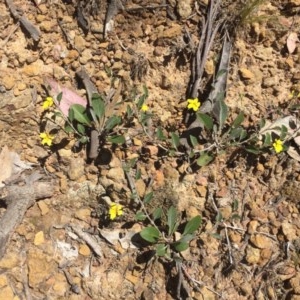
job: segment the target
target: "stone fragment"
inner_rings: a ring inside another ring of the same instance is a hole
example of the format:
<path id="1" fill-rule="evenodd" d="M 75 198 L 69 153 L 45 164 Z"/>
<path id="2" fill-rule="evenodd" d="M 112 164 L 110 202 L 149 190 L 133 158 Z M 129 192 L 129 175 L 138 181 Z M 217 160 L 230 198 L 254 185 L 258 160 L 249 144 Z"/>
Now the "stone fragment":
<path id="1" fill-rule="evenodd" d="M 213 75 L 215 71 L 215 67 L 214 62 L 212 59 L 211 59 L 207 60 L 207 61 L 205 65 L 205 70 L 208 75 Z"/>
<path id="2" fill-rule="evenodd" d="M 41 250 L 37 249 L 30 249 L 27 256 L 28 262 L 28 274 L 29 286 L 33 288 L 36 287 L 48 278 L 49 278 L 56 268 L 56 264 L 53 259 L 51 255 L 51 257 L 42 252 Z"/>
<path id="3" fill-rule="evenodd" d="M 177 5 L 177 11 L 180 17 L 185 19 L 189 17 L 192 13 L 192 1 L 190 0 L 178 0 Z"/>
<path id="4" fill-rule="evenodd" d="M 84 175 L 84 160 L 81 158 L 72 158 L 70 162 L 68 172 L 68 176 L 71 180 L 75 181 L 80 178 L 80 177 Z"/>
<path id="5" fill-rule="evenodd" d="M 57 296 L 63 297 L 67 292 L 69 288 L 69 286 L 66 280 L 66 278 L 64 274 L 62 273 L 58 273 L 56 274 L 54 279 L 55 281 L 52 287 L 55 294 Z"/>
<path id="6" fill-rule="evenodd" d="M 279 80 L 278 76 L 271 76 L 273 77 L 268 77 L 264 78 L 262 83 L 262 87 L 266 88 L 268 87 L 272 87 L 278 84 Z"/>
<path id="7" fill-rule="evenodd" d="M 3 76 L 3 78 L 1 78 L 1 83 L 5 88 L 6 90 L 10 90 L 14 87 L 15 83 L 15 78 L 12 76 Z"/>
<path id="8" fill-rule="evenodd" d="M 79 59 L 80 63 L 84 65 L 93 58 L 93 55 L 90 49 L 85 49 L 81 54 L 80 58 Z"/>
<path id="9" fill-rule="evenodd" d="M 5 274 L 1 274 L 3 275 L 0 275 L 0 288 L 4 287 L 4 286 L 8 285 L 7 278 Z"/>
<path id="10" fill-rule="evenodd" d="M 85 244 L 81 244 L 83 245 L 80 245 L 79 249 L 79 253 L 84 256 L 90 256 L 91 252 L 90 248 Z"/>
<path id="11" fill-rule="evenodd" d="M 107 178 L 111 179 L 116 182 L 119 183 L 123 183 L 125 179 L 124 171 L 123 168 L 119 167 L 115 167 L 117 168 L 112 168 L 108 171 L 107 176 Z"/>
<path id="12" fill-rule="evenodd" d="M 244 68 L 240 68 L 240 70 L 239 71 L 242 78 L 242 79 L 249 80 L 253 80 L 255 76 L 254 73 L 253 73 L 248 69 Z"/>
<path id="13" fill-rule="evenodd" d="M 260 250 L 249 245 L 248 245 L 246 249 L 246 261 L 250 264 L 257 264 L 259 262 L 260 258 Z"/>
<path id="14" fill-rule="evenodd" d="M 272 247 L 272 240 L 266 236 L 261 234 L 255 234 L 251 236 L 250 241 L 258 248 L 263 249 L 268 248 L 266 249 L 271 249 Z"/>
<path id="15" fill-rule="evenodd" d="M 288 241 L 292 241 L 296 239 L 297 239 L 296 229 L 293 224 L 292 224 L 287 221 L 283 221 L 282 225 L 282 231 Z"/>
<path id="16" fill-rule="evenodd" d="M 207 187 L 205 186 L 198 186 L 196 187 L 197 191 L 201 197 L 206 197 L 207 193 Z"/>
<path id="17" fill-rule="evenodd" d="M 47 214 L 49 212 L 49 208 L 47 204 L 46 205 L 45 201 L 39 201 L 38 204 L 39 210 L 40 208 L 41 214 L 42 216 Z"/>
<path id="18" fill-rule="evenodd" d="M 257 229 L 258 224 L 259 224 L 257 220 L 253 220 L 249 222 L 248 227 L 248 232 L 249 234 L 253 234 Z"/>
<path id="19" fill-rule="evenodd" d="M 143 179 L 138 179 L 137 181 L 136 179 L 135 185 L 137 192 L 140 197 L 143 197 L 145 194 L 146 189 L 146 185 Z"/>
<path id="20" fill-rule="evenodd" d="M 15 300 L 20 298 L 14 298 L 14 294 L 12 289 L 11 287 L 7 285 L 7 286 L 3 287 L 5 288 L 0 289 L 0 299 L 11 300 Z"/>
<path id="21" fill-rule="evenodd" d="M 23 68 L 23 73 L 27 76 L 31 77 L 38 76 L 44 72 L 44 63 L 40 60 L 38 60 L 28 65 L 25 65 Z"/>
<path id="22" fill-rule="evenodd" d="M 300 274 L 298 273 L 297 275 L 289 280 L 289 282 L 292 288 L 294 293 L 299 294 L 300 294 L 300 286 L 299 281 L 300 283 Z"/>
<path id="23" fill-rule="evenodd" d="M 91 214 L 91 210 L 88 208 L 84 208 L 77 210 L 75 213 L 75 217 L 80 220 L 85 221 L 86 221 L 90 218 Z"/>
<path id="24" fill-rule="evenodd" d="M 34 238 L 34 245 L 38 246 L 39 245 L 43 244 L 45 242 L 44 233 L 43 231 L 39 231 L 38 234 L 37 232 Z"/>
<path id="25" fill-rule="evenodd" d="M 222 216 L 225 220 L 227 220 L 231 217 L 232 213 L 232 207 L 230 206 L 226 206 L 224 207 L 220 207 L 219 210 Z"/>
<path id="26" fill-rule="evenodd" d="M 75 46 L 79 51 L 83 51 L 85 49 L 85 45 L 86 43 L 84 38 L 80 35 L 75 35 L 74 42 Z"/>
<path id="27" fill-rule="evenodd" d="M 143 143 L 140 139 L 136 138 L 133 138 L 133 144 L 136 146 L 142 146 L 143 144 Z"/>
<path id="28" fill-rule="evenodd" d="M 0 263 L 0 269 L 11 269 L 19 265 L 20 263 L 19 258 L 16 253 L 9 252 L 5 254 L 4 257 L 1 258 Z"/>
<path id="29" fill-rule="evenodd" d="M 180 35 L 181 33 L 182 28 L 181 25 L 174 23 L 172 25 L 165 30 L 164 30 L 158 34 L 158 38 L 172 38 Z"/>

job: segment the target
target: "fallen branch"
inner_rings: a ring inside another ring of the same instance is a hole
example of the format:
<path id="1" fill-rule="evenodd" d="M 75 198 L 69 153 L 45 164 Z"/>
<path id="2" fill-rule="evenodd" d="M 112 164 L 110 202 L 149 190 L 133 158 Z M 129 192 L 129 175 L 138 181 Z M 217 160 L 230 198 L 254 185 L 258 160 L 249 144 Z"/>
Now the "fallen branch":
<path id="1" fill-rule="evenodd" d="M 30 35 L 35 42 L 39 41 L 40 37 L 40 33 L 38 29 L 25 17 L 20 15 L 17 10 L 12 0 L 5 0 L 8 7 L 10 11 L 13 16 L 22 26 Z"/>
<path id="2" fill-rule="evenodd" d="M 40 199 L 52 197 L 53 193 L 53 189 L 52 185 L 47 182 L 39 182 L 35 180 L 37 180 L 36 173 L 34 173 L 27 181 L 27 184 L 22 186 L 16 184 L 3 187 L 0 191 L 0 198 L 6 204 L 7 208 L 4 214 L 0 220 L 0 260 L 4 254 L 6 249 L 6 245 L 10 239 L 15 229 L 22 221 L 25 214 L 27 210 L 30 206 L 34 205 L 35 201 Z"/>

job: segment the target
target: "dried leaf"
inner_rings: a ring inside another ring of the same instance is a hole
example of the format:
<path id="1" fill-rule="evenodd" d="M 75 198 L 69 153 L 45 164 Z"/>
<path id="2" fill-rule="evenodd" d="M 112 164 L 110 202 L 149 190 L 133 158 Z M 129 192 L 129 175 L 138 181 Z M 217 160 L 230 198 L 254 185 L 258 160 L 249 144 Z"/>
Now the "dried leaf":
<path id="1" fill-rule="evenodd" d="M 287 46 L 288 52 L 291 54 L 295 51 L 296 47 L 296 43 L 299 42 L 298 36 L 297 33 L 293 32 L 291 32 L 288 36 L 286 44 Z"/>
<path id="2" fill-rule="evenodd" d="M 268 121 L 265 122 L 264 126 L 260 129 L 259 133 L 260 137 L 261 137 L 267 133 L 271 133 L 270 134 L 274 133 L 278 135 L 280 135 L 282 126 L 286 127 L 287 129 L 287 137 L 292 136 L 295 132 L 296 131 L 300 129 L 300 125 L 298 120 L 295 117 L 291 116 L 287 116 L 283 118 L 281 118 L 272 123 Z"/>
<path id="3" fill-rule="evenodd" d="M 292 146 L 290 146 L 287 151 L 288 155 L 294 159 L 300 162 L 300 155 L 296 148 Z"/>

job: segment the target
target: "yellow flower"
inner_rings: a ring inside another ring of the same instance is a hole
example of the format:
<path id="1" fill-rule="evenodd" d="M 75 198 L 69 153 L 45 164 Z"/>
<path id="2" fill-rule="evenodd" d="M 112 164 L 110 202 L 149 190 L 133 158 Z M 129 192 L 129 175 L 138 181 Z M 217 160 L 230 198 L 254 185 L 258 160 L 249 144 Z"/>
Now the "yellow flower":
<path id="1" fill-rule="evenodd" d="M 42 145 L 48 144 L 46 145 L 50 146 L 52 145 L 52 141 L 54 138 L 54 136 L 46 132 L 44 132 L 39 135 L 42 140 L 41 144 L 42 142 Z"/>
<path id="2" fill-rule="evenodd" d="M 198 111 L 199 108 L 201 104 L 198 99 L 199 98 L 196 98 L 192 99 L 188 99 L 187 102 L 187 108 L 189 109 L 193 109 L 194 111 Z"/>
<path id="3" fill-rule="evenodd" d="M 51 97 L 47 97 L 45 101 L 43 103 L 43 109 L 45 110 L 52 106 L 54 102 L 53 103 L 53 98 Z"/>
<path id="4" fill-rule="evenodd" d="M 300 92 L 293 90 L 292 90 L 289 95 L 289 97 L 290 99 L 295 98 L 299 98 L 300 96 Z"/>
<path id="5" fill-rule="evenodd" d="M 111 203 L 110 205 L 109 214 L 111 220 L 114 220 L 117 216 L 121 216 L 123 213 L 123 206 L 119 204 L 115 203 Z"/>
<path id="6" fill-rule="evenodd" d="M 279 153 L 283 151 L 283 141 L 279 140 L 280 139 L 275 139 L 275 142 L 273 144 L 274 149 L 276 153 Z"/>
<path id="7" fill-rule="evenodd" d="M 144 112 L 148 111 L 149 107 L 145 104 L 143 104 L 141 108 L 142 111 Z"/>

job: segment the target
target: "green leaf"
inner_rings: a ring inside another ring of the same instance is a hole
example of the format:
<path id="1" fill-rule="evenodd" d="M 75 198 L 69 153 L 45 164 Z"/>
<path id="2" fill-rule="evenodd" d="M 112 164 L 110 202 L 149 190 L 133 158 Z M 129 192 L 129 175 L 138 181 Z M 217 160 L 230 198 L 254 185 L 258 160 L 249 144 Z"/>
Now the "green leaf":
<path id="1" fill-rule="evenodd" d="M 222 236 L 220 234 L 214 233 L 210 235 L 216 239 L 221 240 L 222 238 Z"/>
<path id="2" fill-rule="evenodd" d="M 84 136 L 80 138 L 79 141 L 80 143 L 85 144 L 86 144 L 89 140 L 87 136 Z"/>
<path id="3" fill-rule="evenodd" d="M 219 210 L 216 217 L 216 222 L 220 222 L 224 219 L 223 218 L 222 214 Z"/>
<path id="4" fill-rule="evenodd" d="M 140 232 L 140 236 L 145 240 L 151 243 L 156 243 L 160 236 L 160 233 L 158 229 L 154 227 L 150 226 L 145 228 Z"/>
<path id="5" fill-rule="evenodd" d="M 91 125 L 91 121 L 87 115 L 85 107 L 79 104 L 73 104 L 70 108 L 71 112 L 72 110 L 74 114 L 74 119 L 80 123 L 86 125 Z"/>
<path id="6" fill-rule="evenodd" d="M 57 96 L 56 98 L 59 104 L 60 104 L 60 101 L 61 103 L 63 93 L 61 91 Z"/>
<path id="7" fill-rule="evenodd" d="M 136 172 L 135 179 L 135 180 L 139 180 L 141 177 L 141 170 L 139 167 Z"/>
<path id="8" fill-rule="evenodd" d="M 158 244 L 156 247 L 156 255 L 161 256 L 165 256 L 167 252 L 168 246 L 164 244 Z"/>
<path id="9" fill-rule="evenodd" d="M 174 249 L 178 252 L 180 252 L 184 251 L 189 248 L 189 243 L 183 242 L 177 242 L 173 244 Z"/>
<path id="10" fill-rule="evenodd" d="M 101 120 L 103 117 L 105 113 L 105 104 L 100 95 L 96 93 L 93 93 L 92 98 L 92 108 L 95 114 L 98 118 L 98 120 Z"/>
<path id="11" fill-rule="evenodd" d="M 77 129 L 80 134 L 85 135 L 85 128 L 82 124 L 78 123 L 77 125 Z"/>
<path id="12" fill-rule="evenodd" d="M 194 234 L 185 234 L 187 235 L 183 235 L 178 241 L 179 242 L 189 242 L 195 238 Z"/>
<path id="13" fill-rule="evenodd" d="M 143 88 L 144 94 L 146 98 L 149 96 L 148 88 L 144 85 Z"/>
<path id="14" fill-rule="evenodd" d="M 161 207 L 159 207 L 155 209 L 152 214 L 153 218 L 154 221 L 161 218 L 162 214 L 163 211 Z"/>
<path id="15" fill-rule="evenodd" d="M 141 211 L 140 211 L 136 213 L 135 218 L 137 221 L 143 221 L 148 217 Z"/>
<path id="16" fill-rule="evenodd" d="M 172 144 L 175 149 L 177 149 L 178 145 L 179 147 L 180 141 L 179 136 L 175 133 L 173 132 L 171 132 L 171 136 Z"/>
<path id="17" fill-rule="evenodd" d="M 225 123 L 226 120 L 228 116 L 228 108 L 224 101 L 222 99 L 220 102 L 219 100 L 216 104 L 218 108 L 217 108 L 219 113 L 218 117 L 218 121 L 220 125 L 220 128 L 222 128 Z"/>
<path id="18" fill-rule="evenodd" d="M 281 126 L 280 138 L 278 139 L 283 140 L 284 140 L 287 135 L 288 131 L 288 128 L 284 125 Z"/>
<path id="19" fill-rule="evenodd" d="M 189 234 L 193 234 L 196 230 L 198 230 L 202 222 L 202 219 L 200 215 L 196 216 L 189 221 L 188 222 L 185 227 L 184 230 L 183 235 Z"/>
<path id="20" fill-rule="evenodd" d="M 192 135 L 189 136 L 191 144 L 194 148 L 198 145 L 198 141 L 196 137 Z"/>
<path id="21" fill-rule="evenodd" d="M 232 216 L 231 214 L 231 219 L 234 220 L 240 220 L 241 218 L 241 216 L 237 214 L 233 214 Z"/>
<path id="22" fill-rule="evenodd" d="M 234 127 L 238 127 L 244 120 L 244 113 L 242 112 L 240 112 L 233 122 L 231 126 Z"/>
<path id="23" fill-rule="evenodd" d="M 75 114 L 73 109 L 69 108 L 68 114 L 68 118 L 71 123 L 75 120 L 74 119 Z"/>
<path id="24" fill-rule="evenodd" d="M 127 117 L 130 118 L 133 116 L 133 111 L 131 107 L 129 106 L 131 105 L 127 105 L 126 112 Z"/>
<path id="25" fill-rule="evenodd" d="M 213 126 L 213 120 L 209 115 L 202 113 L 197 113 L 197 117 L 200 122 L 204 125 L 207 130 L 212 130 Z"/>
<path id="26" fill-rule="evenodd" d="M 109 131 L 110 130 L 112 129 L 117 125 L 121 123 L 121 117 L 117 116 L 113 115 L 115 116 L 110 117 L 107 121 L 105 125 L 105 129 Z"/>
<path id="27" fill-rule="evenodd" d="M 261 119 L 259 122 L 259 128 L 261 129 L 265 126 L 266 122 L 266 120 L 265 119 Z"/>
<path id="28" fill-rule="evenodd" d="M 258 155 L 259 153 L 260 155 L 260 150 L 257 148 L 253 146 L 249 146 L 245 148 L 246 151 L 250 153 Z"/>
<path id="29" fill-rule="evenodd" d="M 191 149 L 190 153 L 189 154 L 189 158 L 191 159 L 195 157 L 195 152 Z"/>
<path id="30" fill-rule="evenodd" d="M 173 206 L 171 206 L 168 210 L 167 215 L 168 231 L 168 235 L 171 236 L 175 231 L 177 227 L 177 211 L 175 207 Z"/>
<path id="31" fill-rule="evenodd" d="M 166 140 L 166 136 L 164 135 L 161 127 L 158 127 L 156 131 L 156 137 L 160 140 Z"/>
<path id="32" fill-rule="evenodd" d="M 106 139 L 111 143 L 116 144 L 124 144 L 125 142 L 125 137 L 121 135 L 114 135 L 116 136 L 111 136 Z"/>
<path id="33" fill-rule="evenodd" d="M 239 206 L 239 203 L 237 199 L 234 199 L 232 206 L 232 210 L 235 211 L 237 211 Z"/>
<path id="34" fill-rule="evenodd" d="M 146 194 L 143 201 L 145 203 L 143 204 L 148 204 L 151 200 L 153 197 L 153 192 L 150 192 Z"/>
<path id="35" fill-rule="evenodd" d="M 208 165 L 213 159 L 213 157 L 206 153 L 202 153 L 200 157 L 197 160 L 197 162 L 198 166 L 202 167 Z"/>
<path id="36" fill-rule="evenodd" d="M 244 140 L 247 136 L 247 131 L 243 129 L 242 130 L 240 134 L 239 141 L 240 141 Z"/>
<path id="37" fill-rule="evenodd" d="M 66 124 L 64 128 L 65 132 L 68 133 L 73 133 L 74 131 L 74 130 L 70 125 Z"/>
<path id="38" fill-rule="evenodd" d="M 235 140 L 240 137 L 241 134 L 243 129 L 240 127 L 236 128 L 232 128 L 229 133 L 229 136 L 230 140 Z"/>
<path id="39" fill-rule="evenodd" d="M 269 147 L 271 145 L 272 141 L 271 135 L 268 131 L 265 135 L 263 145 L 263 147 Z"/>

